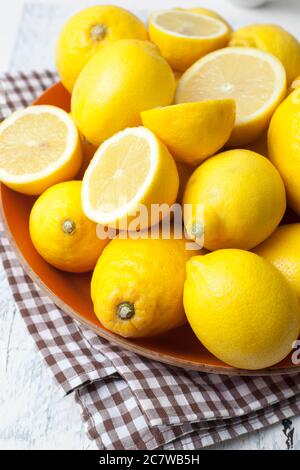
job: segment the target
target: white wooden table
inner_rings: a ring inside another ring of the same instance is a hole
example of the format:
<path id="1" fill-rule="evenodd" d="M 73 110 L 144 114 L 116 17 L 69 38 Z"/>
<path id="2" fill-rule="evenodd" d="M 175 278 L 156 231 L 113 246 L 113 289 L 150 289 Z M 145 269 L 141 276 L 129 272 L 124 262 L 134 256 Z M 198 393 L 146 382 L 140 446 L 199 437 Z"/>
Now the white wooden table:
<path id="1" fill-rule="evenodd" d="M 94 444 L 86 437 L 79 409 L 72 396 L 63 397 L 35 348 L 11 296 L 4 270 L 0 265 L 0 449 L 95 449 Z M 58 32 L 65 19 L 81 7 L 95 3 L 108 3 L 100 1 L 58 0 L 54 2 L 50 0 L 29 1 L 23 0 L 9 0 L 1 11 L 0 22 L 0 71 L 9 70 L 53 68 L 55 43 Z M 299 22 L 300 16 L 300 0 L 280 0 L 266 8 L 255 10 L 242 10 L 231 6 L 227 0 L 183 0 L 163 0 L 164 8 L 187 5 L 196 6 L 202 5 L 217 9 L 221 13 L 235 26 L 253 22 L 278 22 L 300 38 Z M 282 422 L 265 430 L 213 447 L 217 449 L 286 449 L 287 445 Z M 145 20 L 149 9 L 161 8 L 162 2 L 158 0 L 113 0 L 109 2 L 134 10 Z M 294 434 L 293 445 L 294 449 L 300 449 L 300 416 L 293 419 Z"/>

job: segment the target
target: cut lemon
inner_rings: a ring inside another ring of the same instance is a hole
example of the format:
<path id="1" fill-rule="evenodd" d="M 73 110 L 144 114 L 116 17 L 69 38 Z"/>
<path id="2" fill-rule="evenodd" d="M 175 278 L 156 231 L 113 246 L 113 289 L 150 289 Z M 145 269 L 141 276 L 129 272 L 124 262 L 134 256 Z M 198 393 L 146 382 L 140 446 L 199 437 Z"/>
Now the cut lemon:
<path id="1" fill-rule="evenodd" d="M 286 75 L 284 67 L 278 59 L 270 54 L 253 48 L 224 48 L 211 53 L 198 61 L 184 73 L 179 82 L 176 95 L 176 102 L 180 103 L 229 98 L 236 100 L 237 110 L 236 123 L 228 145 L 237 146 L 248 144 L 257 139 L 267 127 L 272 115 L 286 94 Z"/>
<path id="2" fill-rule="evenodd" d="M 235 121 L 235 101 L 230 99 L 224 100 L 214 100 L 202 102 L 188 103 L 168 106 L 145 111 L 141 113 L 142 121 L 145 127 L 149 128 L 168 148 L 176 160 L 194 166 L 200 163 L 210 156 L 214 154 L 223 147 L 230 137 Z"/>
<path id="3" fill-rule="evenodd" d="M 88 218 L 103 225 L 118 228 L 128 228 L 128 223 L 135 217 L 141 217 L 136 228 L 143 228 L 157 223 L 163 215 L 164 210 L 151 218 L 151 209 L 153 204 L 163 204 L 166 211 L 176 200 L 179 184 L 179 179 L 175 161 L 165 146 L 155 136 L 152 132 L 145 128 L 139 127 L 137 128 L 129 128 L 116 134 L 102 144 L 96 152 L 83 178 L 82 195 L 83 210 Z"/>
<path id="4" fill-rule="evenodd" d="M 24 110 L 17 111 L 0 124 L 0 181 L 9 187 L 19 192 L 31 195 L 39 195 L 46 189 L 54 184 L 71 179 L 76 175 L 80 167 L 82 159 L 82 154 L 79 134 L 73 121 L 67 113 L 59 108 L 52 106 L 45 105 L 41 106 L 32 106 Z"/>
<path id="5" fill-rule="evenodd" d="M 230 39 L 230 30 L 226 24 L 218 19 L 203 15 L 182 10 L 171 10 L 167 11 L 159 11 L 152 14 L 149 24 L 149 32 L 151 40 L 158 45 L 162 54 L 175 71 L 184 71 L 201 57 L 210 52 L 226 46 Z"/>

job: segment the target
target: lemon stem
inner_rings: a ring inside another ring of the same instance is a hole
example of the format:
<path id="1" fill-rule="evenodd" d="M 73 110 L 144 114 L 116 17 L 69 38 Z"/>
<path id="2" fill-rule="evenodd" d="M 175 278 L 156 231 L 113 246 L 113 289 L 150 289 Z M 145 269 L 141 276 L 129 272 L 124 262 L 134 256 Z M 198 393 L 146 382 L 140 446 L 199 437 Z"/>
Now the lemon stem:
<path id="1" fill-rule="evenodd" d="M 119 304 L 117 309 L 117 313 L 118 317 L 122 320 L 128 320 L 132 318 L 134 316 L 135 312 L 134 306 L 128 302 L 124 302 L 120 304 Z"/>
<path id="2" fill-rule="evenodd" d="M 93 41 L 97 42 L 103 39 L 106 33 L 106 28 L 104 25 L 100 24 L 97 24 L 93 26 L 90 33 Z"/>
<path id="3" fill-rule="evenodd" d="M 75 232 L 76 227 L 75 223 L 71 220 L 67 219 L 62 224 L 62 228 L 63 232 L 67 234 L 71 234 Z"/>

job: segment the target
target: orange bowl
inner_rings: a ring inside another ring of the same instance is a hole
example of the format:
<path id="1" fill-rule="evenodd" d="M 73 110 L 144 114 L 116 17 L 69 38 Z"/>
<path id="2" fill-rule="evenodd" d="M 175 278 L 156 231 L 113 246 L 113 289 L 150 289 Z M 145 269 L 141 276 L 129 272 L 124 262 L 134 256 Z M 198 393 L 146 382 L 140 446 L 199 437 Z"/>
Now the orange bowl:
<path id="1" fill-rule="evenodd" d="M 300 366 L 293 365 L 290 356 L 271 368 L 257 371 L 250 371 L 235 369 L 220 361 L 206 350 L 199 342 L 189 326 L 185 326 L 156 337 L 146 338 L 135 340 L 121 338 L 104 328 L 94 314 L 93 307 L 90 296 L 90 285 L 91 273 L 85 274 L 72 274 L 62 272 L 54 268 L 41 258 L 34 248 L 30 238 L 28 224 L 30 212 L 35 198 L 23 195 L 14 191 L 1 184 L 1 196 L 2 214 L 11 242 L 15 249 L 18 259 L 27 273 L 38 286 L 42 288 L 53 301 L 58 306 L 70 316 L 91 329 L 99 335 L 114 344 L 138 354 L 170 365 L 205 372 L 230 375 L 250 375 L 254 376 L 296 373 L 300 371 Z M 48 104 L 55 105 L 69 112 L 70 108 L 70 96 L 59 82 L 46 91 L 40 98 L 36 100 L 35 104 Z"/>

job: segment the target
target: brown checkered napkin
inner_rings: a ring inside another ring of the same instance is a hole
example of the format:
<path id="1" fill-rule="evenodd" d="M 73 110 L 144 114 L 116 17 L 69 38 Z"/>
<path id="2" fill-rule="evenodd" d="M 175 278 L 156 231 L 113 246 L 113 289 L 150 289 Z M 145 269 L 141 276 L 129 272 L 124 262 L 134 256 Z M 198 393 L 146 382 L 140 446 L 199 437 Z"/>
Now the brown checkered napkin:
<path id="1" fill-rule="evenodd" d="M 90 438 L 95 439 L 100 449 L 196 449 L 259 429 L 282 419 L 291 417 L 300 413 L 300 375 L 253 378 L 231 377 L 200 373 L 178 369 L 145 359 L 112 345 L 70 318 L 56 306 L 31 280 L 20 267 L 3 227 L 0 227 L 0 254 L 14 297 L 28 329 L 45 361 L 66 394 L 75 390 L 76 401 L 80 404 Z M 1 81 L 7 102 L 1 108 L 3 117 L 20 107 L 30 103 L 42 90 L 56 80 L 55 74 L 48 72 L 28 74 L 6 75 Z"/>

